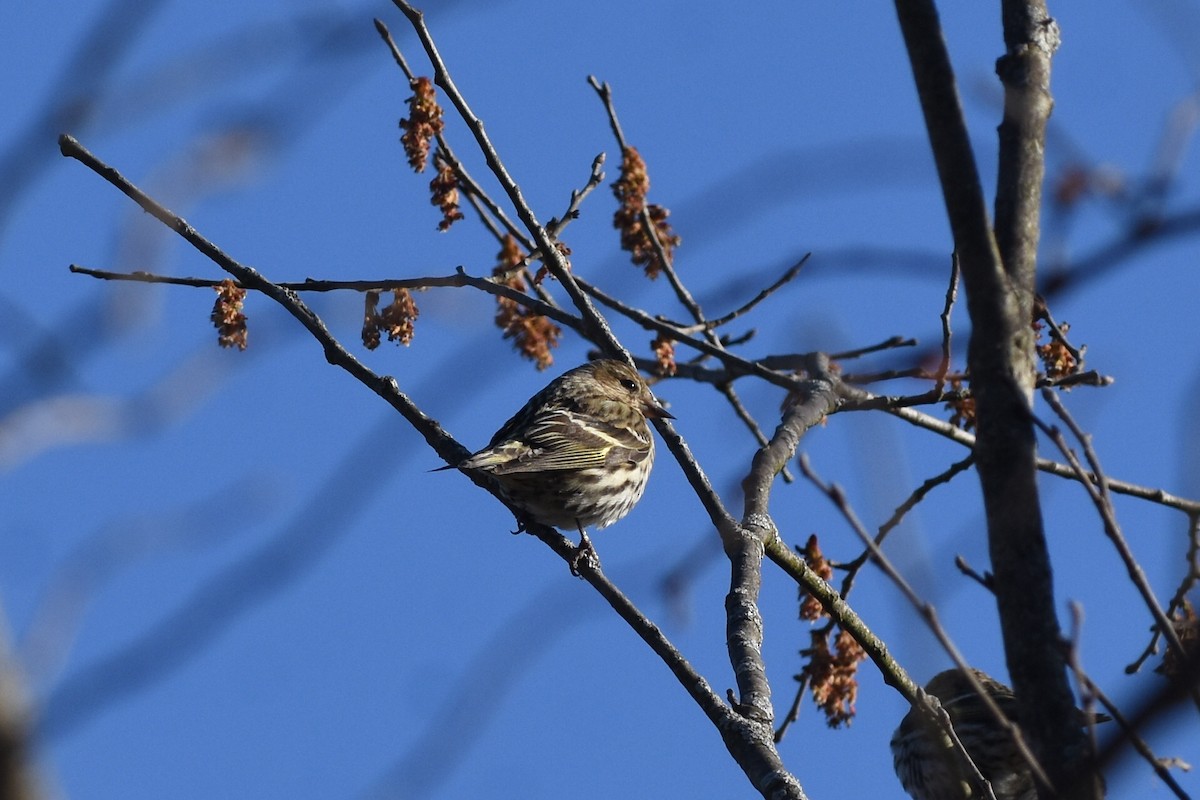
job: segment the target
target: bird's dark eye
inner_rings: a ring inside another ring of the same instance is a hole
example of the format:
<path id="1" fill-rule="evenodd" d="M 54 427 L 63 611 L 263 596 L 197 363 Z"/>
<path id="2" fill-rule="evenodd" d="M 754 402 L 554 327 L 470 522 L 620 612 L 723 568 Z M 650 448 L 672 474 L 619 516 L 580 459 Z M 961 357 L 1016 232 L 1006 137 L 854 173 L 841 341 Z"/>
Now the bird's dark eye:
<path id="1" fill-rule="evenodd" d="M 626 390 L 632 394 L 636 394 L 638 391 L 638 386 L 636 382 L 630 379 L 622 379 L 619 384 Z"/>

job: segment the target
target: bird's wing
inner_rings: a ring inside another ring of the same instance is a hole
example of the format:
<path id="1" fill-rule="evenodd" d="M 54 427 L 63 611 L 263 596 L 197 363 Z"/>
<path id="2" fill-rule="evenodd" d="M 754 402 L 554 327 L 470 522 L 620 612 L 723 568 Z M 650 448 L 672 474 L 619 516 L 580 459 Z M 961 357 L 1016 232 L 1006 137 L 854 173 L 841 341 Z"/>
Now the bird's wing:
<path id="1" fill-rule="evenodd" d="M 967 686 L 963 694 L 942 701 L 943 706 L 954 723 L 965 722 L 995 724 L 995 718 L 985 704 L 979 701 L 977 694 Z M 1011 721 L 1017 721 L 1017 712 L 1016 699 L 1011 690 L 1003 687 L 991 693 L 991 697 L 1004 715 Z"/>
<path id="2" fill-rule="evenodd" d="M 633 431 L 564 409 L 549 409 L 537 416 L 521 434 L 519 438 L 501 442 L 469 459 L 463 466 L 487 469 L 494 474 L 499 474 L 596 468 L 623 462 L 644 460 L 650 449 L 650 441 L 642 439 Z"/>

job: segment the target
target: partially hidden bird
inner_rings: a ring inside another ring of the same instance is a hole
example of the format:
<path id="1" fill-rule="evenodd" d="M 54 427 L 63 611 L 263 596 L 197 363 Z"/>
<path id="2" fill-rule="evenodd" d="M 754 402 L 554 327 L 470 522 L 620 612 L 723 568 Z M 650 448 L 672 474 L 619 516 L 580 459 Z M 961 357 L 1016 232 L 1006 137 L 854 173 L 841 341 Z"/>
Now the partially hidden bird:
<path id="1" fill-rule="evenodd" d="M 934 676 L 924 688 L 927 693 L 937 698 L 947 713 L 956 734 L 982 776 L 989 782 L 997 800 L 1037 800 L 1037 788 L 1031 767 L 1019 750 L 1009 730 L 998 721 L 960 669 L 949 669 Z M 935 722 L 914 707 L 905 715 L 890 741 L 895 772 L 906 792 L 915 800 L 966 800 L 980 796 L 973 789 L 966 766 L 954 752 L 950 738 Z M 1018 723 L 1016 697 L 1010 688 L 980 670 L 972 669 L 972 673 L 1009 722 Z M 1089 723 L 1088 715 L 1076 710 L 1080 727 Z M 1105 715 L 1091 715 L 1091 722 L 1108 721 Z"/>

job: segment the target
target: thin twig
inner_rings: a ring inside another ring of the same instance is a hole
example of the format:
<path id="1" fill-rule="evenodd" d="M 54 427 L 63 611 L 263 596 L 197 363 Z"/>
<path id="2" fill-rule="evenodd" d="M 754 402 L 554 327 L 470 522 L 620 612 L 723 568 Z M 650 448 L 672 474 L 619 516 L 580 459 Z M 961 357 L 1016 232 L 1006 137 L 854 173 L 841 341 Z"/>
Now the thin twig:
<path id="1" fill-rule="evenodd" d="M 717 390 L 723 394 L 734 412 L 752 434 L 760 447 L 766 446 L 769 441 L 757 421 L 745 406 L 730 383 L 717 384 Z M 792 483 L 795 479 L 786 465 L 780 470 L 780 475 L 786 483 Z"/>
<path id="2" fill-rule="evenodd" d="M 1034 305 L 1036 319 L 1041 320 L 1046 326 L 1052 339 L 1062 345 L 1069 353 L 1075 362 L 1077 370 L 1081 370 L 1084 363 L 1084 352 L 1087 348 L 1077 348 L 1071 344 L 1062 328 L 1054 319 L 1044 298 Z"/>
<path id="3" fill-rule="evenodd" d="M 952 333 L 950 321 L 951 312 L 957 297 L 960 274 L 960 266 L 956 252 L 951 259 L 951 275 L 945 298 L 945 303 L 940 318 L 942 325 L 942 357 L 934 377 L 934 390 L 940 393 L 944 388 L 947 375 L 951 361 L 951 343 Z"/>
<path id="4" fill-rule="evenodd" d="M 1083 605 L 1073 600 L 1068 603 L 1071 619 L 1070 638 L 1065 642 L 1067 653 L 1067 665 L 1074 675 L 1078 686 L 1082 712 L 1086 722 L 1087 740 L 1086 758 L 1083 762 L 1087 768 L 1094 771 L 1096 753 L 1098 752 L 1095 727 L 1098 720 L 1095 713 L 1097 694 L 1091 690 L 1092 684 L 1083 668 L 1080 652 L 1084 618 Z"/>
<path id="5" fill-rule="evenodd" d="M 607 158 L 603 152 L 594 157 L 589 178 L 582 189 L 572 190 L 567 210 L 557 221 L 549 226 L 549 231 L 553 237 L 558 238 L 569 222 L 578 217 L 583 201 L 603 182 L 605 175 L 602 168 Z"/>
<path id="6" fill-rule="evenodd" d="M 556 306 L 548 304 L 492 279 L 469 275 L 460 267 L 453 276 L 427 276 L 418 278 L 340 281 L 306 279 L 301 282 L 282 282 L 274 285 L 291 292 L 370 291 L 387 291 L 397 289 L 422 289 L 444 287 L 472 287 L 493 295 L 513 300 L 535 313 L 545 316 L 582 334 L 586 334 L 585 326 L 580 318 Z M 71 272 L 101 279 L 202 287 L 219 286 L 223 281 L 203 278 L 165 276 L 143 272 L 121 273 L 92 269 L 72 264 L 68 267 Z M 260 292 L 259 287 L 235 281 L 235 286 Z"/>
<path id="7" fill-rule="evenodd" d="M 990 573 L 981 574 L 972 567 L 961 554 L 957 554 L 954 560 L 955 567 L 966 577 L 976 582 L 982 587 L 989 592 L 994 592 Z"/>
<path id="8" fill-rule="evenodd" d="M 476 206 L 481 218 L 498 241 L 502 241 L 503 236 L 490 220 L 495 220 L 504 232 L 512 236 L 526 250 L 534 249 L 534 244 L 515 222 L 511 220 L 503 209 L 468 171 L 452 150 L 444 134 L 438 134 L 437 139 L 439 144 L 438 157 L 444 160 L 454 171 L 464 194 L 482 204 L 483 210 Z"/>
<path id="9" fill-rule="evenodd" d="M 606 82 L 601 82 L 594 76 L 589 75 L 587 79 L 588 83 L 598 94 L 605 106 L 605 111 L 615 138 L 622 150 L 626 149 L 627 143 L 617 117 L 612 101 L 611 89 Z"/>
<path id="10" fill-rule="evenodd" d="M 1053 391 L 1045 388 L 1041 393 L 1043 398 L 1061 420 L 1066 424 L 1081 446 L 1092 472 L 1088 474 L 1058 429 L 1036 420 L 1036 424 L 1052 439 L 1074 469 L 1101 517 L 1106 535 L 1112 542 L 1128 573 L 1131 581 L 1137 589 L 1161 633 L 1183 663 L 1187 663 L 1188 655 L 1171 621 L 1160 605 L 1146 576 L 1123 535 L 1112 504 L 1108 481 L 1100 465 L 1089 435 L 1082 430 Z M 1193 689 L 1191 693 L 1194 702 L 1200 709 L 1200 691 Z"/>
<path id="11" fill-rule="evenodd" d="M 747 374 L 754 375 L 783 388 L 791 390 L 799 387 L 799 382 L 794 378 L 775 372 L 756 363 L 742 358 L 730 352 L 720 345 L 716 345 L 684 335 L 672 326 L 656 319 L 651 315 L 633 307 L 615 298 L 584 280 L 576 276 L 575 280 L 582 289 L 602 304 L 640 325 L 647 330 L 668 335 L 677 342 L 682 342 L 702 353 L 717 358 L 730 370 L 739 370 L 738 374 Z"/>
<path id="12" fill-rule="evenodd" d="M 777 744 L 782 741 L 791 725 L 798 720 L 803 697 L 808 685 L 808 675 L 803 673 L 794 677 L 797 682 L 796 691 L 787 713 L 774 734 L 774 740 Z"/>
<path id="13" fill-rule="evenodd" d="M 792 266 L 778 279 L 769 286 L 762 290 L 753 298 L 741 306 L 721 317 L 689 325 L 674 323 L 679 329 L 692 334 L 706 329 L 714 330 L 731 322 L 748 313 L 796 277 L 811 256 L 809 252 L 797 263 Z"/>
<path id="14" fill-rule="evenodd" d="M 867 355 L 892 349 L 912 347 L 917 346 L 917 341 L 911 338 L 899 336 L 892 336 L 881 342 L 863 347 L 829 354 L 830 359 L 836 361 L 850 360 Z M 805 359 L 805 355 L 801 354 L 768 356 L 759 360 L 763 365 L 773 369 L 798 369 Z"/>
<path id="15" fill-rule="evenodd" d="M 880 526 L 873 539 L 877 548 L 882 546 L 884 539 L 903 519 L 906 515 L 934 489 L 940 485 L 947 484 L 956 476 L 970 467 L 974 461 L 974 455 L 970 454 L 966 458 L 952 464 L 944 471 L 926 480 L 911 493 L 894 511 L 891 517 Z M 846 573 L 842 583 L 841 592 L 844 597 L 850 593 L 854 578 L 871 555 L 872 551 L 869 547 L 860 555 L 842 566 Z"/>

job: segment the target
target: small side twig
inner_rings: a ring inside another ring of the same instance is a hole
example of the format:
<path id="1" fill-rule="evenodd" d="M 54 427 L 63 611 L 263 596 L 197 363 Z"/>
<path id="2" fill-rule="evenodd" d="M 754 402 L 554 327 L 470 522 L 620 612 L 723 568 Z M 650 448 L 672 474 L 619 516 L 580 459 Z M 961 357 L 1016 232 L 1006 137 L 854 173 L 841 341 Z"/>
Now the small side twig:
<path id="1" fill-rule="evenodd" d="M 879 548 L 888 534 L 902 521 L 905 516 L 935 488 L 948 483 L 956 476 L 974 464 L 974 454 L 952 464 L 944 471 L 926 480 L 911 493 L 894 511 L 891 517 L 880 526 L 873 539 L 875 546 Z M 868 548 L 856 558 L 842 566 L 846 573 L 843 579 L 841 590 L 843 596 L 847 596 L 851 590 L 856 575 L 871 556 L 872 550 Z"/>
<path id="2" fill-rule="evenodd" d="M 802 259 L 787 270 L 783 275 L 770 285 L 759 292 L 756 296 L 732 311 L 720 317 L 689 325 L 676 324 L 679 329 L 691 333 L 707 330 L 715 330 L 747 314 L 795 278 L 812 255 L 808 252 Z"/>
<path id="3" fill-rule="evenodd" d="M 782 741 L 791 725 L 798 720 L 803 698 L 808 686 L 808 675 L 803 673 L 794 677 L 797 683 L 795 694 L 786 715 L 774 733 L 774 740 L 777 744 Z"/>
<path id="4" fill-rule="evenodd" d="M 973 580 L 989 592 L 994 592 L 990 573 L 981 574 L 972 567 L 962 555 L 956 555 L 954 561 L 955 566 L 961 574 Z"/>
<path id="5" fill-rule="evenodd" d="M 939 393 L 944 389 L 946 378 L 951 361 L 951 343 L 952 333 L 950 321 L 951 312 L 956 301 L 960 276 L 960 267 L 957 253 L 953 253 L 951 261 L 951 273 L 949 285 L 946 292 L 944 308 L 940 316 L 942 327 L 942 357 L 937 371 L 934 378 L 935 382 L 934 389 Z"/>

